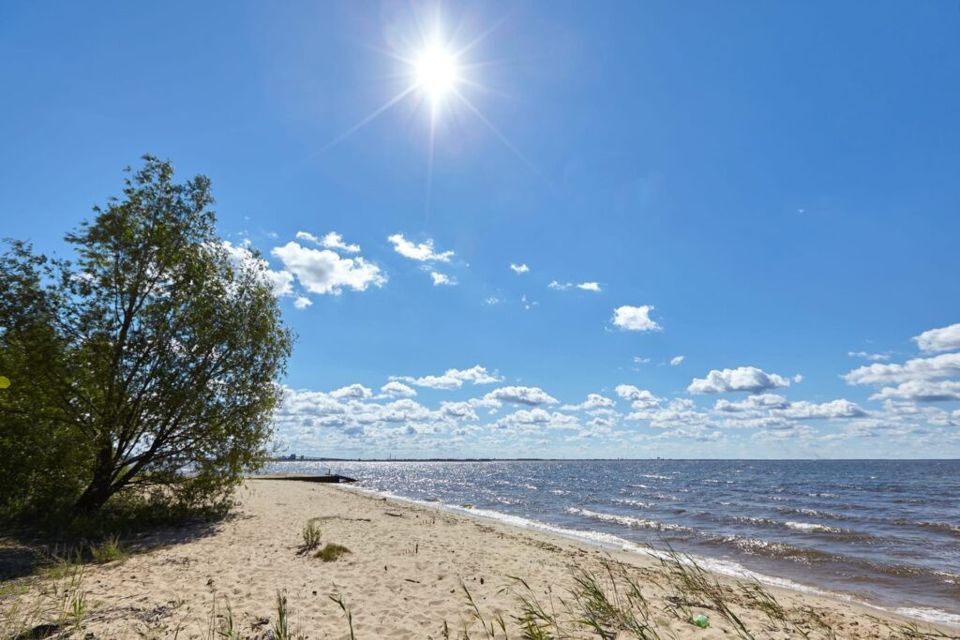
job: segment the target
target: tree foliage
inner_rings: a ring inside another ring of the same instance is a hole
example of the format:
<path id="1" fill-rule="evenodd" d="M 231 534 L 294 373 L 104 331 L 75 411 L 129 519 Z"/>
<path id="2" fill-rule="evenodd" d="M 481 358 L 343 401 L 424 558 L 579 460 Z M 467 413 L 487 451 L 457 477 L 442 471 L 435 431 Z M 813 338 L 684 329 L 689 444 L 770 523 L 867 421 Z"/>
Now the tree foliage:
<path id="1" fill-rule="evenodd" d="M 216 232 L 209 179 L 200 175 L 182 184 L 175 183 L 171 164 L 146 155 L 142 168 L 126 176 L 122 199 L 113 199 L 64 239 L 76 250 L 73 262 L 36 255 L 29 244 L 13 240 L 0 259 L 0 373 L 11 380 L 10 388 L 0 391 L 0 511 L 10 515 L 67 508 L 74 516 L 96 512 L 116 493 L 138 487 L 153 499 L 190 506 L 225 504 L 244 471 L 262 463 L 271 432 L 271 413 L 281 397 L 277 379 L 283 372 L 292 342 L 259 259 L 233 264 Z"/>

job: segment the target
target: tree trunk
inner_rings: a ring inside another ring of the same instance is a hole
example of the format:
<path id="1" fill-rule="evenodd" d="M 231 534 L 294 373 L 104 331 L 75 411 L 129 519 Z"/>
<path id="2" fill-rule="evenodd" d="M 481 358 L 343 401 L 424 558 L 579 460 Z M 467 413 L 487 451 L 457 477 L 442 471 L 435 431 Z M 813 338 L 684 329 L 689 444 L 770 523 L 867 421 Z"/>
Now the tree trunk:
<path id="1" fill-rule="evenodd" d="M 112 450 L 108 448 L 103 448 L 98 455 L 96 467 L 93 478 L 88 486 L 75 503 L 72 509 L 72 516 L 75 518 L 79 516 L 93 514 L 102 507 L 115 491 L 112 481 L 113 472 L 112 463 Z"/>

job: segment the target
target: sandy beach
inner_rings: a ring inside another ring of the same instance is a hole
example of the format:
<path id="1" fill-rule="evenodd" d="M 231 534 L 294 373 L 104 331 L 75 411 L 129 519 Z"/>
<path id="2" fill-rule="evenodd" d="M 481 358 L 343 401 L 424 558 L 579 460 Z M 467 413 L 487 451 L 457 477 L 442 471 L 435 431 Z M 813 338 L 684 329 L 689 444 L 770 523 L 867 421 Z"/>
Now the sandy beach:
<path id="1" fill-rule="evenodd" d="M 495 637 L 506 637 L 496 619 L 505 620 L 508 637 L 522 637 L 516 617 L 521 615 L 519 596 L 533 597 L 572 629 L 577 627 L 564 607 L 577 599 L 570 592 L 583 572 L 607 576 L 605 565 L 636 582 L 644 598 L 652 638 L 747 638 L 704 594 L 682 594 L 656 558 L 598 548 L 561 537 L 334 486 L 253 479 L 239 490 L 240 503 L 231 518 L 212 526 L 156 534 L 126 544 L 141 549 L 123 561 L 85 567 L 83 581 L 88 611 L 74 635 L 79 638 L 211 638 L 211 623 L 229 609 L 240 637 L 267 638 L 277 617 L 277 591 L 286 594 L 291 630 L 306 638 L 350 638 L 348 617 L 336 598 L 351 612 L 355 638 L 491 638 L 478 618 L 496 627 Z M 742 588 L 729 579 L 718 577 L 731 610 L 754 638 L 891 638 L 956 636 L 957 629 L 912 626 L 914 621 L 841 600 L 773 588 L 769 589 L 782 609 L 782 615 L 743 595 Z M 350 551 L 328 563 L 303 549 L 303 526 L 311 520 L 321 529 L 320 549 L 328 543 L 343 545 Z M 710 623 L 704 630 L 693 625 L 689 618 L 704 614 Z M 562 637 L 600 637 L 581 625 L 579 633 Z M 632 638 L 634 634 L 623 632 L 612 637 Z M 33 592 L 16 596 L 25 599 L 37 596 Z"/>

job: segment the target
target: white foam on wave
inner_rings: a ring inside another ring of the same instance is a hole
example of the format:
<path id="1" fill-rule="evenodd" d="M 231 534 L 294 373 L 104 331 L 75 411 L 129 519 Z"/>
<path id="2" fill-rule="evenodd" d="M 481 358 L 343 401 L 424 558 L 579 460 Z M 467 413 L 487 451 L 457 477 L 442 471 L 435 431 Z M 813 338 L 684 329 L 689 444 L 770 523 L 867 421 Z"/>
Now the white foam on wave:
<path id="1" fill-rule="evenodd" d="M 901 607 L 894 610 L 895 613 L 908 617 L 919 619 L 928 622 L 956 627 L 960 627 L 960 614 L 952 614 L 931 608 L 917 607 Z"/>
<path id="2" fill-rule="evenodd" d="M 652 507 L 653 505 L 650 503 L 632 499 L 613 499 L 612 501 L 616 503 L 621 504 L 647 509 Z"/>
<path id="3" fill-rule="evenodd" d="M 820 524 L 803 522 L 788 521 L 783 524 L 788 527 L 797 530 L 809 532 L 841 533 L 840 529 L 835 528 Z"/>
<path id="4" fill-rule="evenodd" d="M 659 559 L 670 559 L 670 555 L 647 546 L 634 543 L 614 535 L 601 532 L 570 529 L 556 526 L 522 517 L 470 506 L 458 506 L 440 502 L 435 499 L 421 500 L 388 492 L 347 485 L 336 485 L 337 489 L 377 496 L 468 516 L 497 521 L 515 527 L 543 532 L 604 548 L 640 554 Z M 694 563 L 712 573 L 738 579 L 746 579 L 770 586 L 827 597 L 837 600 L 857 603 L 879 611 L 892 612 L 902 616 L 953 627 L 960 627 L 960 615 L 954 614 L 931 608 L 917 607 L 903 607 L 891 609 L 860 600 L 847 594 L 820 589 L 787 579 L 756 572 L 730 560 L 688 554 L 679 560 Z"/>
<path id="5" fill-rule="evenodd" d="M 663 530 L 689 531 L 688 527 L 653 520 L 613 514 L 602 513 L 571 507 L 566 510 L 570 514 L 580 515 L 589 518 L 607 522 L 612 522 L 630 527 Z"/>

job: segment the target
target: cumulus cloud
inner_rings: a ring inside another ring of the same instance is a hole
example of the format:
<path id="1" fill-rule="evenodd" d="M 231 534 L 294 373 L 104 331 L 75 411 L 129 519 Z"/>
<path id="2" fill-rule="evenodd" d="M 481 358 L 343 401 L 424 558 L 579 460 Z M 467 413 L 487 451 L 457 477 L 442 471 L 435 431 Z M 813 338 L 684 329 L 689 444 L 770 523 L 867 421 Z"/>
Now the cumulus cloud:
<path id="1" fill-rule="evenodd" d="M 541 408 L 528 409 L 521 409 L 509 414 L 498 420 L 495 424 L 498 428 L 521 430 L 541 429 L 545 428 L 568 429 L 578 428 L 579 422 L 577 418 L 557 412 L 549 412 Z"/>
<path id="2" fill-rule="evenodd" d="M 298 310 L 302 310 L 312 305 L 312 301 L 308 298 L 304 296 L 299 296 L 294 300 L 294 305 Z"/>
<path id="3" fill-rule="evenodd" d="M 394 246 L 395 251 L 399 254 L 410 259 L 422 262 L 449 262 L 454 255 L 453 251 L 436 252 L 434 249 L 434 243 L 432 239 L 428 239 L 421 243 L 416 244 L 407 239 L 401 234 L 397 233 L 392 235 L 387 238 Z"/>
<path id="4" fill-rule="evenodd" d="M 791 402 L 785 409 L 776 413 L 790 419 L 832 419 L 860 417 L 865 416 L 866 412 L 853 402 L 845 399 L 839 399 L 822 403 L 813 403 L 806 401 Z"/>
<path id="5" fill-rule="evenodd" d="M 457 284 L 457 280 L 445 274 L 437 272 L 431 272 L 430 275 L 434 286 L 454 286 Z"/>
<path id="6" fill-rule="evenodd" d="M 502 301 L 498 298 L 494 296 L 489 296 L 491 297 L 488 297 L 484 300 L 485 304 L 490 305 L 496 305 L 501 303 Z"/>
<path id="7" fill-rule="evenodd" d="M 302 231 L 298 231 L 295 238 L 303 239 L 321 246 L 328 249 L 337 250 L 349 253 L 358 253 L 361 249 L 359 245 L 346 243 L 340 234 L 332 231 L 320 238 L 308 232 Z"/>
<path id="8" fill-rule="evenodd" d="M 711 425 L 709 416 L 706 412 L 698 410 L 696 406 L 691 400 L 682 398 L 675 398 L 663 406 L 659 403 L 647 406 L 647 403 L 633 403 L 634 411 L 627 415 L 626 419 L 632 421 L 648 421 L 650 426 L 655 428 L 672 429 L 682 426 L 691 427 L 707 427 Z"/>
<path id="9" fill-rule="evenodd" d="M 756 367 L 748 366 L 734 369 L 712 370 L 708 373 L 706 378 L 694 379 L 688 387 L 688 392 L 696 394 L 736 392 L 744 391 L 751 393 L 757 393 L 776 388 L 786 387 L 790 385 L 790 380 L 777 374 L 768 373 Z"/>
<path id="10" fill-rule="evenodd" d="M 785 409 L 789 404 L 785 397 L 777 394 L 754 394 L 740 401 L 730 401 L 725 399 L 721 399 L 716 402 L 714 406 L 714 411 L 731 413 L 754 412 L 759 410 L 778 409 Z"/>
<path id="11" fill-rule="evenodd" d="M 931 402 L 960 400 L 960 381 L 911 380 L 891 387 L 884 387 L 877 393 L 870 397 L 873 399 L 900 399 L 921 402 Z"/>
<path id="12" fill-rule="evenodd" d="M 537 387 L 513 386 L 507 386 L 493 390 L 485 395 L 484 399 L 489 401 L 491 400 L 535 406 L 545 404 L 556 404 L 558 401 L 543 390 Z"/>
<path id="13" fill-rule="evenodd" d="M 924 358 L 914 358 L 902 364 L 873 364 L 857 368 L 843 376 L 847 383 L 855 385 L 862 385 L 897 384 L 910 381 L 931 380 L 960 376 L 960 353 L 953 353 Z"/>
<path id="14" fill-rule="evenodd" d="M 347 386 L 340 388 L 330 392 L 329 396 L 336 399 L 354 398 L 361 399 L 371 398 L 373 394 L 372 390 L 360 384 L 352 384 Z"/>
<path id="15" fill-rule="evenodd" d="M 303 287 L 311 293 L 340 295 L 345 287 L 358 291 L 366 291 L 370 285 L 381 287 L 386 283 L 387 279 L 378 266 L 365 260 L 361 257 L 351 258 L 343 258 L 335 252 L 327 249 L 321 250 L 307 248 L 292 241 L 283 246 L 274 248 L 270 253 L 282 262 L 286 270 L 295 275 Z"/>
<path id="16" fill-rule="evenodd" d="M 441 409 L 443 414 L 452 418 L 471 421 L 478 421 L 479 417 L 476 413 L 476 403 L 467 401 L 465 402 L 441 402 Z"/>
<path id="17" fill-rule="evenodd" d="M 574 411 L 581 410 L 586 411 L 590 411 L 607 408 L 612 408 L 616 404 L 614 400 L 597 393 L 589 393 L 583 403 L 575 405 L 563 405 L 562 410 Z"/>
<path id="18" fill-rule="evenodd" d="M 276 297 L 280 297 L 292 295 L 294 275 L 287 271 L 278 271 L 270 269 L 267 261 L 249 247 L 249 241 L 239 244 L 234 244 L 229 241 L 223 241 L 222 245 L 232 265 L 237 269 L 250 269 L 257 273 L 263 283 L 270 287 Z"/>
<path id="19" fill-rule="evenodd" d="M 582 290 L 594 292 L 600 292 L 602 291 L 601 287 L 598 282 L 590 281 L 586 282 L 577 283 L 576 287 Z"/>
<path id="20" fill-rule="evenodd" d="M 398 381 L 389 381 L 380 388 L 381 394 L 386 397 L 412 397 L 417 395 L 417 392 L 411 387 Z"/>
<path id="21" fill-rule="evenodd" d="M 949 326 L 928 330 L 913 338 L 920 350 L 926 353 L 936 353 L 948 351 L 960 350 L 960 322 Z"/>
<path id="22" fill-rule="evenodd" d="M 672 366 L 678 366 L 684 362 L 685 356 L 683 355 L 678 355 L 670 359 L 669 364 Z"/>
<path id="23" fill-rule="evenodd" d="M 636 306 L 624 305 L 615 309 L 612 321 L 613 325 L 618 327 L 623 330 L 634 331 L 658 331 L 662 328 L 657 322 L 650 318 L 650 312 L 655 308 L 651 305 L 646 305 Z"/>
<path id="24" fill-rule="evenodd" d="M 630 402 L 633 409 L 638 410 L 648 409 L 657 406 L 661 403 L 662 399 L 657 397 L 648 390 L 639 388 L 635 386 L 626 384 L 616 386 L 615 391 L 618 396 Z"/>
<path id="25" fill-rule="evenodd" d="M 509 268 L 518 274 L 523 274 L 529 272 L 530 268 L 524 263 L 517 264 L 515 263 L 511 263 Z"/>
<path id="26" fill-rule="evenodd" d="M 438 389 L 456 389 L 462 387 L 466 381 L 476 385 L 483 384 L 490 384 L 502 381 L 502 377 L 489 373 L 483 366 L 477 365 L 468 369 L 461 370 L 455 369 L 449 369 L 440 375 L 429 375 L 421 377 L 395 376 L 390 379 L 422 387 Z"/>

